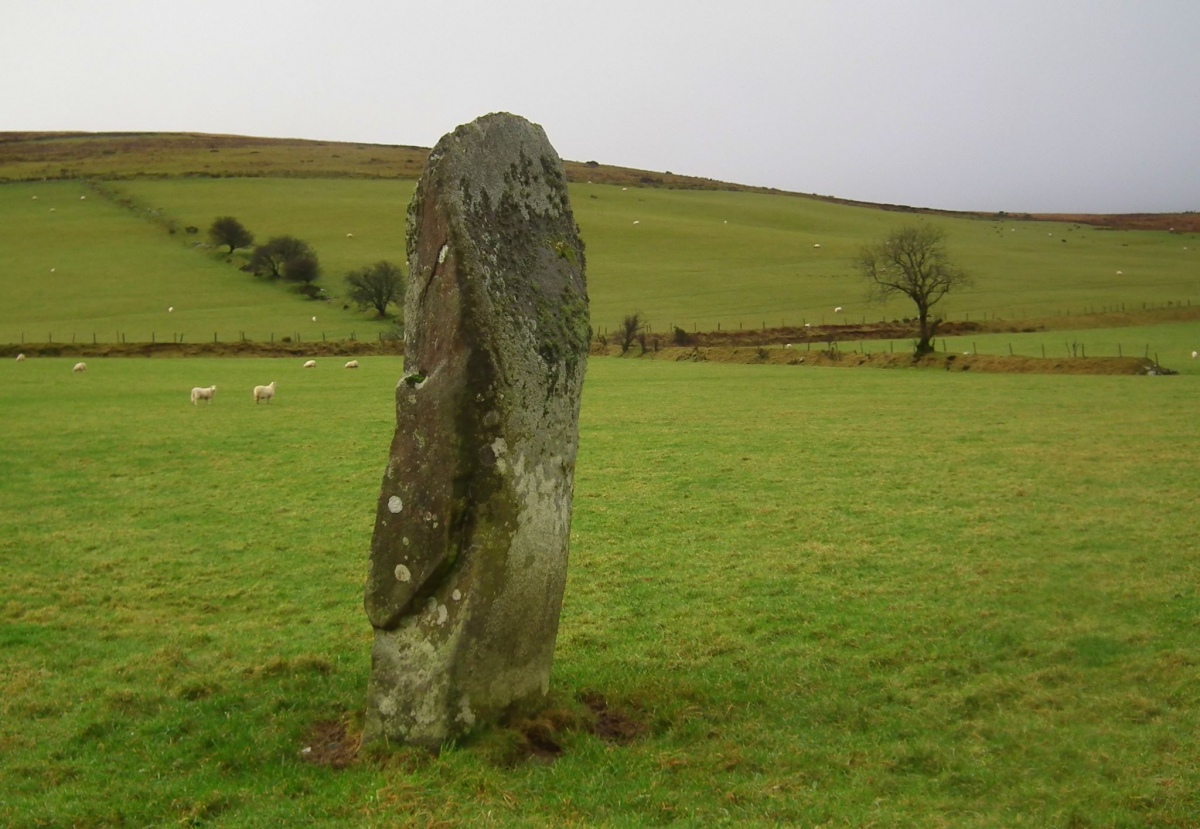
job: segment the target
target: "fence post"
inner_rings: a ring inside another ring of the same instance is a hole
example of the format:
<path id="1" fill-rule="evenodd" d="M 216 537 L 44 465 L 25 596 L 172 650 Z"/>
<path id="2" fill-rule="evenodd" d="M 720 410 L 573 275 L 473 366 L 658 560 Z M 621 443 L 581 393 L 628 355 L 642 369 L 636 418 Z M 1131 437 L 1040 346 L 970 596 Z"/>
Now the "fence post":
<path id="1" fill-rule="evenodd" d="M 1010 356 L 1014 356 L 1013 348 L 1012 347 L 1011 343 L 1009 343 L 1008 346 L 1010 354 Z"/>
<path id="2" fill-rule="evenodd" d="M 1045 349 L 1045 345 L 1043 342 L 1041 346 L 1042 354 L 1042 358 L 1045 359 L 1046 357 Z"/>
<path id="3" fill-rule="evenodd" d="M 1122 352 L 1122 348 L 1120 343 L 1118 343 L 1118 356 L 1121 357 L 1123 356 Z"/>

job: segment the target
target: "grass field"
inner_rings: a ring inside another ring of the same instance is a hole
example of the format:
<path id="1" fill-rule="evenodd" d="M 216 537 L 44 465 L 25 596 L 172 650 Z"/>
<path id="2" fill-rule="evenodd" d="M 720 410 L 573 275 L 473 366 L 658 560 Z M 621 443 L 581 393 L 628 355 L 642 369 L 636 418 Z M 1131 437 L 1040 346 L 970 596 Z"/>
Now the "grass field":
<path id="1" fill-rule="evenodd" d="M 314 302 L 257 279 L 194 247 L 198 236 L 168 235 L 160 228 L 97 196 L 77 182 L 30 183 L 0 186 L 0 244 L 4 252 L 4 267 L 0 272 L 6 302 L 0 317 L 0 342 L 46 342 L 52 335 L 56 341 L 91 341 L 93 334 L 102 342 L 115 342 L 119 332 L 131 341 L 168 341 L 180 333 L 188 342 L 211 341 L 215 332 L 223 342 L 238 338 L 243 331 L 251 339 L 300 335 L 346 338 L 355 330 L 372 338 L 382 326 L 356 311 L 343 309 L 341 303 Z"/>
<path id="2" fill-rule="evenodd" d="M 914 217 L 872 209 L 832 204 L 812 199 L 738 192 L 702 192 L 573 184 L 571 201 L 588 247 L 588 274 L 594 324 L 613 329 L 625 314 L 640 309 L 663 332 L 672 324 L 711 330 L 719 323 L 729 327 L 834 322 L 833 307 L 843 305 L 849 318 L 874 320 L 912 315 L 911 307 L 899 302 L 883 307 L 865 306 L 863 285 L 849 264 L 861 246 Z M 938 218 L 947 229 L 954 254 L 977 276 L 976 288 L 945 300 L 948 316 L 959 319 L 965 314 L 1043 315 L 1101 307 L 1200 300 L 1200 235 L 1159 232 L 1115 232 L 1049 222 L 994 222 L 975 219 Z M 204 228 L 222 211 L 241 216 L 264 237 L 287 231 L 311 240 L 336 274 L 376 257 L 403 258 L 403 215 L 412 191 L 412 181 L 301 181 L 285 179 L 185 180 L 123 182 L 120 189 Z"/>
<path id="3" fill-rule="evenodd" d="M 140 211 L 124 210 L 87 192 L 77 183 L 50 182 L 0 185 L 0 237 L 7 255 L 0 283 L 16 299 L 0 318 L 0 341 L 111 337 L 121 330 L 130 340 L 181 334 L 189 341 L 213 338 L 312 335 L 373 337 L 384 327 L 369 315 L 342 308 L 343 302 L 313 303 L 238 271 L 245 252 L 226 258 L 195 247 L 216 215 L 235 214 L 262 240 L 285 233 L 305 239 L 316 249 L 326 272 L 320 284 L 339 297 L 345 271 L 383 259 L 404 261 L 404 213 L 414 185 L 413 180 L 189 178 L 114 182 L 107 187 L 134 201 Z M 865 305 L 862 283 L 848 263 L 861 244 L 914 217 L 796 197 L 753 193 L 667 190 L 580 183 L 571 185 L 572 201 L 587 244 L 593 323 L 598 331 L 615 329 L 624 315 L 640 309 L 658 331 L 794 325 L 902 318 L 913 311 L 900 301 L 883 307 Z M 952 252 L 977 275 L 975 288 L 946 298 L 944 310 L 950 319 L 1023 318 L 1200 301 L 1200 235 L 1144 231 L 1111 231 L 1058 223 L 937 218 L 947 229 Z M 158 211 L 158 220 L 200 228 L 199 235 L 167 235 L 160 224 L 145 219 L 147 209 Z M 178 308 L 174 317 L 162 316 L 169 305 Z"/>
<path id="4" fill-rule="evenodd" d="M 371 635 L 360 602 L 375 499 L 392 427 L 390 403 L 401 360 L 364 357 L 360 371 L 264 359 L 95 360 L 78 376 L 63 359 L 0 363 L 0 809 L 3 826 L 833 825 L 1014 827 L 1193 826 L 1200 811 L 1200 646 L 1195 494 L 1200 484 L 1197 378 L 1045 377 L 592 360 L 585 389 L 570 572 L 552 686 L 559 705 L 570 708 L 584 692 L 598 693 L 645 730 L 628 745 L 568 732 L 557 762 L 510 762 L 502 734 L 446 749 L 437 760 L 406 750 L 369 754 L 342 771 L 302 762 L 315 723 L 340 719 L 355 726 L 364 702 Z M 254 406 L 250 386 L 278 380 L 274 404 Z M 217 383 L 213 406 L 190 406 L 189 388 Z"/>

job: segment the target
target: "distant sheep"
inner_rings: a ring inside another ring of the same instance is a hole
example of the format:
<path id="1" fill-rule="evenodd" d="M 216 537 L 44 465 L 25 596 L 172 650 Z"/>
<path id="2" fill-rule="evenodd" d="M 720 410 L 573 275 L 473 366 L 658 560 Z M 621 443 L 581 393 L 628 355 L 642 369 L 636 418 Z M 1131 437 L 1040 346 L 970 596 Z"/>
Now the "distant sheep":
<path id="1" fill-rule="evenodd" d="M 215 383 L 213 386 L 205 388 L 199 387 L 193 388 L 191 392 L 191 401 L 193 405 L 198 405 L 198 400 L 206 400 L 210 406 L 216 390 Z"/>
<path id="2" fill-rule="evenodd" d="M 303 364 L 303 368 L 316 368 L 316 360 L 308 360 Z"/>
<path id="3" fill-rule="evenodd" d="M 355 369 L 359 368 L 359 364 L 357 360 L 351 360 L 346 363 L 345 364 L 344 368 L 349 369 Z"/>
<path id="4" fill-rule="evenodd" d="M 791 343 L 787 343 L 784 347 L 786 349 L 792 349 L 793 347 Z"/>
<path id="5" fill-rule="evenodd" d="M 87 370 L 87 366 L 85 362 L 77 362 L 73 367 L 72 372 L 84 372 Z"/>
<path id="6" fill-rule="evenodd" d="M 24 353 L 19 353 L 15 358 L 17 362 L 24 361 L 26 360 L 26 357 Z"/>
<path id="7" fill-rule="evenodd" d="M 347 233 L 346 236 L 346 238 L 354 238 L 354 237 L 353 233 Z"/>
<path id="8" fill-rule="evenodd" d="M 842 306 L 838 306 L 834 308 L 834 313 L 841 313 L 843 312 L 843 308 Z"/>
<path id="9" fill-rule="evenodd" d="M 818 249 L 821 248 L 821 244 L 817 243 L 816 242 L 812 247 Z"/>
<path id="10" fill-rule="evenodd" d="M 272 400 L 276 390 L 276 382 L 272 381 L 269 385 L 263 386 L 261 385 L 254 387 L 253 395 L 256 405 L 261 401 L 265 401 L 269 403 Z"/>
<path id="11" fill-rule="evenodd" d="M 170 313 L 173 313 L 174 309 L 174 307 L 173 306 L 169 306 L 167 310 L 169 314 Z"/>
<path id="12" fill-rule="evenodd" d="M 1194 350 L 1191 354 L 1191 359 L 1196 360 L 1198 356 L 1198 352 Z M 18 359 L 22 359 L 24 355 L 20 355 L 19 354 Z"/>

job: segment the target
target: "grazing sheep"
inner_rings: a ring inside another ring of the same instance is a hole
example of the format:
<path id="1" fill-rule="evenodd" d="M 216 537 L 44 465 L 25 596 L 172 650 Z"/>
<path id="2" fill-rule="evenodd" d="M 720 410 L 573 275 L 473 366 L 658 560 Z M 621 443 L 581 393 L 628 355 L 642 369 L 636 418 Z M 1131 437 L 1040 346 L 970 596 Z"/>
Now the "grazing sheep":
<path id="1" fill-rule="evenodd" d="M 834 308 L 834 313 L 836 314 L 841 313 L 843 312 L 843 308 L 842 306 L 838 306 Z"/>
<path id="2" fill-rule="evenodd" d="M 1198 352 L 1194 350 L 1191 355 L 1191 357 L 1194 361 L 1198 356 Z M 18 359 L 22 359 L 24 355 L 20 355 L 19 354 Z"/>
<path id="3" fill-rule="evenodd" d="M 359 364 L 357 360 L 351 360 L 346 363 L 344 367 L 348 369 L 355 369 L 359 368 Z"/>
<path id="4" fill-rule="evenodd" d="M 173 313 L 174 309 L 173 306 L 169 306 L 167 310 L 169 314 L 170 313 Z"/>
<path id="5" fill-rule="evenodd" d="M 72 372 L 84 372 L 88 369 L 85 362 L 77 362 L 73 367 Z"/>
<path id="6" fill-rule="evenodd" d="M 25 357 L 24 353 L 19 353 L 15 358 L 18 362 L 27 360 L 26 359 L 26 355 Z"/>
<path id="7" fill-rule="evenodd" d="M 308 360 L 303 364 L 303 368 L 316 368 L 316 360 Z"/>
<path id="8" fill-rule="evenodd" d="M 353 233 L 347 233 L 346 236 L 346 238 L 354 238 L 354 237 Z"/>
<path id="9" fill-rule="evenodd" d="M 253 395 L 256 406 L 259 402 L 264 400 L 269 403 L 272 400 L 276 390 L 276 382 L 272 381 L 269 385 L 263 386 L 256 386 L 253 391 Z"/>
<path id="10" fill-rule="evenodd" d="M 784 345 L 785 349 L 792 349 L 793 347 L 791 343 L 788 343 Z"/>
<path id="11" fill-rule="evenodd" d="M 193 405 L 198 405 L 199 400 L 206 400 L 210 406 L 216 390 L 215 383 L 213 386 L 205 388 L 199 387 L 193 388 L 191 392 L 191 401 Z"/>
<path id="12" fill-rule="evenodd" d="M 821 248 L 821 244 L 817 243 L 816 242 L 813 246 L 813 247 L 818 249 Z"/>
<path id="13" fill-rule="evenodd" d="M 311 321 L 315 323 L 316 321 L 317 323 L 317 318 L 315 315 L 311 317 Z"/>

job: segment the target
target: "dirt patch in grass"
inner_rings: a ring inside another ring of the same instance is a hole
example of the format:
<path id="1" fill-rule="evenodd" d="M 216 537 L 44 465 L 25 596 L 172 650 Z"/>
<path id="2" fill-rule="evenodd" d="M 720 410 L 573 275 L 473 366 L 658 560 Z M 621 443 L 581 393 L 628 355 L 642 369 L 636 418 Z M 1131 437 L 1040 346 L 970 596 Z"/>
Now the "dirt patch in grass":
<path id="1" fill-rule="evenodd" d="M 592 690 L 581 695 L 581 700 L 588 708 L 594 718 L 591 730 L 596 736 L 607 742 L 623 745 L 630 743 L 646 733 L 647 726 L 631 712 L 611 707 L 603 694 Z"/>
<path id="2" fill-rule="evenodd" d="M 347 768 L 356 761 L 361 741 L 361 735 L 354 735 L 350 733 L 345 722 L 340 720 L 314 722 L 305 736 L 304 746 L 300 751 L 301 759 L 310 763 L 335 769 Z"/>
<path id="3" fill-rule="evenodd" d="M 1171 370 L 1157 366 L 1154 361 L 1142 358 L 1074 358 L 1048 359 L 1020 356 L 975 355 L 935 353 L 914 361 L 911 354 L 845 352 L 836 350 L 752 347 L 695 347 L 691 348 L 667 348 L 645 354 L 642 358 L 674 361 L 811 366 L 887 368 L 894 369 L 909 368 L 996 373 L 1116 375 L 1173 374 Z"/>

